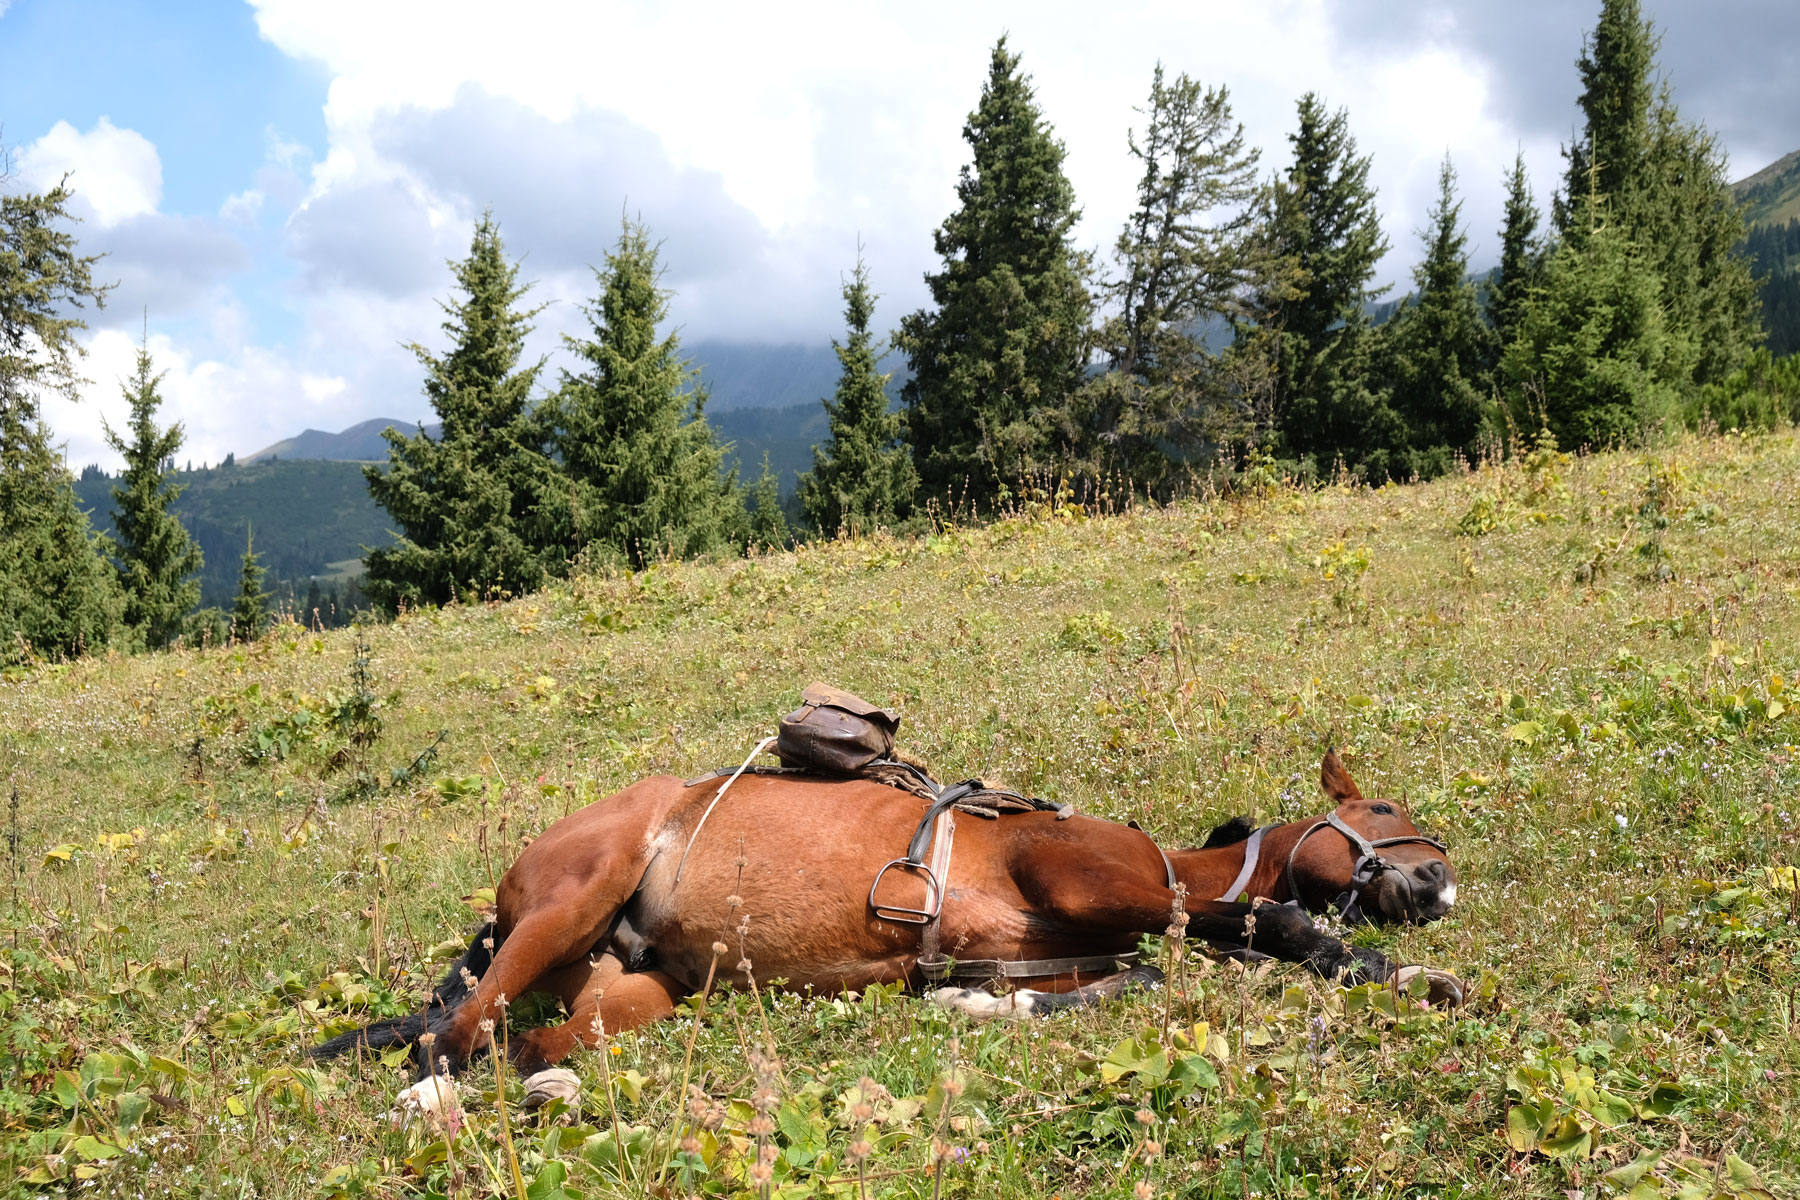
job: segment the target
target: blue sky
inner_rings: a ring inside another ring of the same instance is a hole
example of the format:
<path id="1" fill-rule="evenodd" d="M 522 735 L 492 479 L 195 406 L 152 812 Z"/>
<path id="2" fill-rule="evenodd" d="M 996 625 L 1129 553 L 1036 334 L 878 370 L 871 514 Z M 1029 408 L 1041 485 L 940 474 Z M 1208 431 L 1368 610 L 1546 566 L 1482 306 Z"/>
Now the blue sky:
<path id="1" fill-rule="evenodd" d="M 1119 5 L 1100 23 L 1091 4 L 705 4 L 316 0 L 147 4 L 128 0 L 0 0 L 0 126 L 19 186 L 38 187 L 72 171 L 84 248 L 109 254 L 102 272 L 120 285 L 88 335 L 90 387 L 81 405 L 53 404 L 47 413 L 73 464 L 105 460 L 99 418 L 123 413 L 117 387 L 146 318 L 171 415 L 184 423 L 195 462 L 252 451 L 307 427 L 336 429 L 366 418 L 424 416 L 412 340 L 435 344 L 448 259 L 464 251 L 472 218 L 490 203 L 546 310 L 535 343 L 554 359 L 627 208 L 662 236 L 676 317 L 687 339 L 819 343 L 837 331 L 840 277 L 864 242 L 887 323 L 923 303 L 933 228 L 952 207 L 962 119 L 976 100 L 993 38 L 1008 31 L 1069 154 L 1067 168 L 1086 212 L 1077 237 L 1105 249 L 1129 208 L 1133 178 L 1124 139 L 1155 63 L 1227 86 L 1267 169 L 1282 166 L 1295 98 L 1308 87 L 1346 108 L 1372 172 L 1393 251 L 1380 267 L 1385 281 L 1406 279 L 1445 152 L 1460 168 L 1476 264 L 1493 258 L 1501 172 L 1521 149 L 1545 201 L 1575 118 L 1573 61 L 1599 1 L 1320 0 Z M 1789 0 L 1668 0 L 1644 6 L 1665 31 L 1662 60 L 1685 114 L 1718 130 L 1741 175 L 1800 145 L 1800 7 Z"/>

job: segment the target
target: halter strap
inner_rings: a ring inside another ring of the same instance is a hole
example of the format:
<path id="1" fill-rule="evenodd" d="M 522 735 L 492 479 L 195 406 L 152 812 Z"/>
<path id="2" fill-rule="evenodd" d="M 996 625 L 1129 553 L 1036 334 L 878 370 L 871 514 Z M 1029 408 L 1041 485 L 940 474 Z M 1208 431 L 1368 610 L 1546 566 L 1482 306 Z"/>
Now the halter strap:
<path id="1" fill-rule="evenodd" d="M 1448 847 L 1443 841 L 1421 834 L 1405 835 L 1371 841 L 1345 823 L 1334 810 L 1305 830 L 1289 852 L 1285 868 L 1285 877 L 1292 901 L 1302 904 L 1294 866 L 1299 849 L 1312 834 L 1328 826 L 1342 834 L 1358 852 L 1359 856 L 1354 864 L 1349 888 L 1333 900 L 1346 920 L 1353 920 L 1362 915 L 1357 907 L 1361 890 L 1379 874 L 1398 870 L 1378 854 L 1379 848 L 1402 844 L 1426 844 L 1447 855 Z"/>

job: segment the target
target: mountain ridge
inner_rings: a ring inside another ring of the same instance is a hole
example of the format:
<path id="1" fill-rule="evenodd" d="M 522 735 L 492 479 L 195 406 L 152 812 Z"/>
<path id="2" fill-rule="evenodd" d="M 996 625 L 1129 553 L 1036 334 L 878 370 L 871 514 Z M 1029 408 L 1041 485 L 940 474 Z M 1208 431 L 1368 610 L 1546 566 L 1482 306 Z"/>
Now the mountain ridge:
<path id="1" fill-rule="evenodd" d="M 1800 148 L 1731 185 L 1734 197 L 1745 206 L 1745 222 L 1750 225 L 1779 224 L 1800 216 Z"/>

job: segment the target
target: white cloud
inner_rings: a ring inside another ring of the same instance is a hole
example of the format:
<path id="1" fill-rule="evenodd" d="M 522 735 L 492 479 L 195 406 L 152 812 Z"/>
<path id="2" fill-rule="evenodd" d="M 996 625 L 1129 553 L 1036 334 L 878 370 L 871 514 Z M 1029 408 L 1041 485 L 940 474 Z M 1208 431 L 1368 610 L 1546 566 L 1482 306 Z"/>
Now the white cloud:
<path id="1" fill-rule="evenodd" d="M 221 205 L 219 211 L 219 219 L 230 224 L 252 226 L 256 223 L 266 200 L 265 194 L 260 190 L 252 188 L 232 194 Z"/>
<path id="2" fill-rule="evenodd" d="M 818 339 L 836 331 L 838 272 L 852 261 L 858 236 L 868 245 L 886 321 L 924 302 L 921 274 L 935 267 L 931 233 L 953 207 L 955 178 L 968 153 L 959 131 L 979 96 L 993 39 L 1005 30 L 1033 78 L 1043 110 L 1068 148 L 1067 167 L 1085 212 L 1077 235 L 1086 246 L 1108 248 L 1131 206 L 1136 175 L 1125 142 L 1156 62 L 1229 88 L 1267 171 L 1284 165 L 1298 91 L 1307 85 L 1350 112 L 1395 251 L 1381 267 L 1384 280 L 1405 279 L 1446 149 L 1455 155 L 1469 195 L 1465 214 L 1479 244 L 1499 221 L 1499 178 L 1518 140 L 1489 111 L 1490 68 L 1430 21 L 1418 35 L 1348 52 L 1323 0 L 1281 0 L 1262 6 L 1157 5 L 1125 19 L 1095 22 L 1091 6 L 1068 3 L 979 7 L 976 20 L 946 21 L 943 6 L 664 6 L 530 0 L 496 23 L 485 3 L 368 5 L 359 0 L 254 0 L 261 34 L 287 53 L 320 61 L 333 77 L 325 112 L 330 147 L 313 169 L 311 195 L 291 229 L 312 286 L 368 287 L 391 296 L 442 285 L 442 256 L 460 253 L 470 216 L 492 201 L 514 252 L 528 255 L 528 275 L 598 260 L 626 205 L 664 237 L 677 318 L 693 336 Z M 1535 161 L 1554 157 L 1549 143 L 1527 146 Z"/>
<path id="3" fill-rule="evenodd" d="M 92 216 L 100 226 L 111 226 L 129 218 L 156 211 L 162 193 L 162 165 L 155 146 L 135 130 L 117 128 L 108 117 L 102 116 L 91 131 L 83 133 L 65 121 L 59 121 L 44 136 L 25 148 L 20 156 L 21 176 L 28 185 L 41 189 L 52 186 L 67 173 L 75 198 L 70 207 L 82 214 Z"/>
<path id="4" fill-rule="evenodd" d="M 280 351 L 246 344 L 200 347 L 153 331 L 148 343 L 156 371 L 161 372 L 159 424 L 182 423 L 186 436 L 176 461 L 218 463 L 228 452 L 243 455 L 311 427 L 336 430 L 362 419 L 343 379 L 311 370 Z M 65 450 L 66 461 L 74 471 L 91 462 L 116 471 L 121 459 L 105 444 L 103 421 L 124 430 L 130 411 L 120 382 L 134 376 L 139 333 L 105 328 L 84 339 L 88 352 L 81 371 L 91 381 L 83 387 L 79 403 L 46 396 L 43 415 Z"/>

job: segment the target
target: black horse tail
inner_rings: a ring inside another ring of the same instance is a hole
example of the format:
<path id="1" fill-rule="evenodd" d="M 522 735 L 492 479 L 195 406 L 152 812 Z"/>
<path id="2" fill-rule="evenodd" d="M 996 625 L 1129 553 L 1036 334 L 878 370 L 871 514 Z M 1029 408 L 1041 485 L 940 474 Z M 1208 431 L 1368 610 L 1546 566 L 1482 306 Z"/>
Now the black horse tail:
<path id="1" fill-rule="evenodd" d="M 313 1048 L 308 1056 L 315 1059 L 333 1059 L 360 1047 L 376 1051 L 400 1045 L 414 1046 L 424 1033 L 435 1031 L 470 993 L 467 979 L 479 980 L 491 964 L 496 945 L 490 920 L 475 932 L 466 951 L 449 969 L 424 1006 L 424 1011 L 382 1020 L 335 1037 Z"/>

